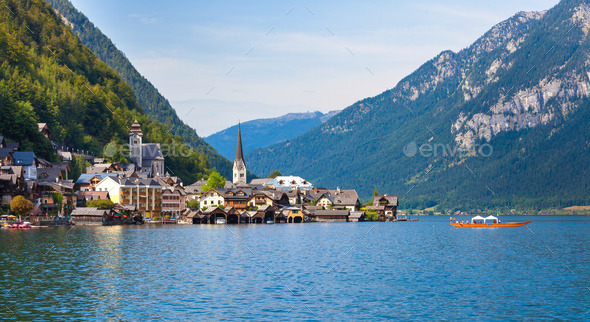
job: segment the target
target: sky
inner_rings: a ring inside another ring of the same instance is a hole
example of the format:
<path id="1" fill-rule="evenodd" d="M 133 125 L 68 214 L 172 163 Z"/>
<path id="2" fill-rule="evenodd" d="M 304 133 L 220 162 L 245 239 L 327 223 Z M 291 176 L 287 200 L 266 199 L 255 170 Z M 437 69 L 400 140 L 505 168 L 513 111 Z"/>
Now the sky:
<path id="1" fill-rule="evenodd" d="M 294 112 L 341 110 L 364 98 L 374 96 L 396 85 L 401 79 L 444 50 L 458 51 L 467 47 L 496 24 L 521 11 L 541 11 L 554 7 L 558 0 L 436 1 L 273 1 L 105 0 L 69 0 L 122 50 L 135 67 L 167 98 L 179 116 L 202 136 L 207 136 L 238 123 L 255 119 L 274 117 Z"/>

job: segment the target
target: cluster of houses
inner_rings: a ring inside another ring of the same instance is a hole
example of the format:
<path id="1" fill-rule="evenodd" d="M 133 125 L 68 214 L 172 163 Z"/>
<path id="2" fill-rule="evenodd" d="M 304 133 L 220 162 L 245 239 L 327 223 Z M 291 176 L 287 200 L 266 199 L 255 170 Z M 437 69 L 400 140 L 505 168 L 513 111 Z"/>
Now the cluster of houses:
<path id="1" fill-rule="evenodd" d="M 67 177 L 70 172 L 69 163 L 65 160 L 58 162 L 50 162 L 35 155 L 33 151 L 21 151 L 19 142 L 6 142 L 5 138 L 0 135 L 0 202 L 5 209 L 15 195 L 21 195 L 32 201 L 35 206 L 35 214 L 39 215 L 57 212 L 59 207 L 52 197 L 57 193 L 63 196 L 61 210 L 70 212 L 76 205 L 75 183 Z M 51 134 L 45 123 L 38 123 L 39 131 L 51 140 Z"/>
<path id="2" fill-rule="evenodd" d="M 223 188 L 212 188 L 203 192 L 204 181 L 199 181 L 184 188 L 189 200 L 196 200 L 200 206 L 196 209 L 188 209 L 182 213 L 183 219 L 194 224 L 298 223 L 307 221 L 334 222 L 363 221 L 365 217 L 365 212 L 361 210 L 361 205 L 357 192 L 353 190 L 329 189 L 315 187 L 308 181 L 296 176 L 278 176 L 273 178 L 254 179 L 247 183 L 247 171 L 242 150 L 240 126 L 238 132 L 236 154 L 233 169 L 233 182 L 227 182 Z M 396 220 L 398 202 L 397 197 L 385 196 L 375 196 L 372 206 L 367 206 L 367 210 L 376 211 L 380 216 L 380 220 Z"/>
<path id="3" fill-rule="evenodd" d="M 362 221 L 366 218 L 356 190 L 330 189 L 315 187 L 309 182 L 297 176 L 282 176 L 247 181 L 247 171 L 242 152 L 241 133 L 239 128 L 232 181 L 226 181 L 224 187 L 203 190 L 207 182 L 203 179 L 186 186 L 178 177 L 172 176 L 167 172 L 160 145 L 156 143 L 143 143 L 140 125 L 135 121 L 131 127 L 129 135 L 130 163 L 107 163 L 103 159 L 90 157 L 91 166 L 74 181 L 68 178 L 69 169 L 68 162 L 72 156 L 62 150 L 57 152 L 64 161 L 51 163 L 36 157 L 33 152 L 18 151 L 18 145 L 0 142 L 0 159 L 2 166 L 0 177 L 0 191 L 3 205 L 7 203 L 17 194 L 24 195 L 41 209 L 41 216 L 52 211 L 57 211 L 77 223 L 104 223 L 109 218 L 142 218 L 150 222 L 190 223 L 194 224 L 297 223 L 309 221 L 335 222 Z M 398 200 L 393 196 L 377 196 L 367 210 L 378 212 L 381 221 L 396 220 Z M 88 202 L 101 199 L 111 201 L 116 206 L 109 210 L 86 207 Z M 52 197 L 56 191 L 63 195 L 63 203 L 58 206 Z M 40 124 L 40 131 L 45 131 L 50 135 L 46 125 Z"/>

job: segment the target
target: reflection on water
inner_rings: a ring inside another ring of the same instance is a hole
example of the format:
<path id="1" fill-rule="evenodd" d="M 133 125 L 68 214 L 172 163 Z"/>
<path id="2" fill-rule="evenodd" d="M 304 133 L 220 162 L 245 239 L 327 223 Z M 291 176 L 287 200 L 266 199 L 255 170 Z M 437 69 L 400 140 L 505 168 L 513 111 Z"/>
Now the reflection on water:
<path id="1" fill-rule="evenodd" d="M 107 319 L 111 320 L 172 319 L 188 320 L 283 319 L 339 320 L 348 319 L 396 319 L 409 320 L 432 319 L 588 319 L 589 299 L 590 256 L 588 251 L 590 220 L 586 217 L 534 217 L 529 229 L 454 229 L 449 227 L 448 217 L 420 217 L 421 222 L 272 225 L 238 225 L 98 227 L 50 228 L 0 231 L 0 289 L 5 307 L 0 309 L 0 320 Z M 502 217 L 502 221 L 523 220 L 531 217 L 510 218 Z"/>

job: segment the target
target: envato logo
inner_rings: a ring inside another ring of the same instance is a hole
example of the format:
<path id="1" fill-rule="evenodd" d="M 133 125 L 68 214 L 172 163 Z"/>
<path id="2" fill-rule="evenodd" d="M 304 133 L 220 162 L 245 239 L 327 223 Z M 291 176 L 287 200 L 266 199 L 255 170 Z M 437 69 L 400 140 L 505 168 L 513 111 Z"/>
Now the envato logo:
<path id="1" fill-rule="evenodd" d="M 457 156 L 462 157 L 473 156 L 486 157 L 486 158 L 491 156 L 493 152 L 493 146 L 487 143 L 481 144 L 475 144 L 470 148 L 464 148 L 447 144 L 437 143 L 432 144 L 428 143 L 418 146 L 417 143 L 413 141 L 404 146 L 403 151 L 404 155 L 411 158 L 418 154 L 423 157 L 453 157 Z"/>
<path id="2" fill-rule="evenodd" d="M 179 144 L 174 142 L 170 144 L 160 144 L 159 147 L 155 144 L 151 144 L 142 146 L 142 150 L 146 150 L 148 155 L 156 155 L 159 149 L 164 157 L 172 156 L 189 157 L 196 152 L 189 146 L 183 143 Z M 104 146 L 103 153 L 103 157 L 113 157 L 117 155 L 128 156 L 134 153 L 131 148 L 130 144 L 119 144 L 112 142 Z"/>

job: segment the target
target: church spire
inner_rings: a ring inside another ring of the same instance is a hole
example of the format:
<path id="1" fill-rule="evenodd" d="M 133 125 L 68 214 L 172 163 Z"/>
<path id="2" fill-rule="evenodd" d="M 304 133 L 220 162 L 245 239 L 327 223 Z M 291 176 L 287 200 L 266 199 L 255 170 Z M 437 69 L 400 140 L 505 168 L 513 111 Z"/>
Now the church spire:
<path id="1" fill-rule="evenodd" d="M 240 122 L 238 125 L 238 130 L 237 143 L 236 152 L 235 161 L 241 160 L 243 163 L 244 158 L 243 157 L 242 144 L 241 133 Z"/>
<path id="2" fill-rule="evenodd" d="M 241 132 L 241 125 L 239 122 L 238 127 L 238 134 L 237 139 L 236 154 L 234 163 L 233 168 L 233 183 L 247 183 L 247 176 L 246 178 L 247 172 L 246 167 L 243 155 L 242 145 Z"/>

